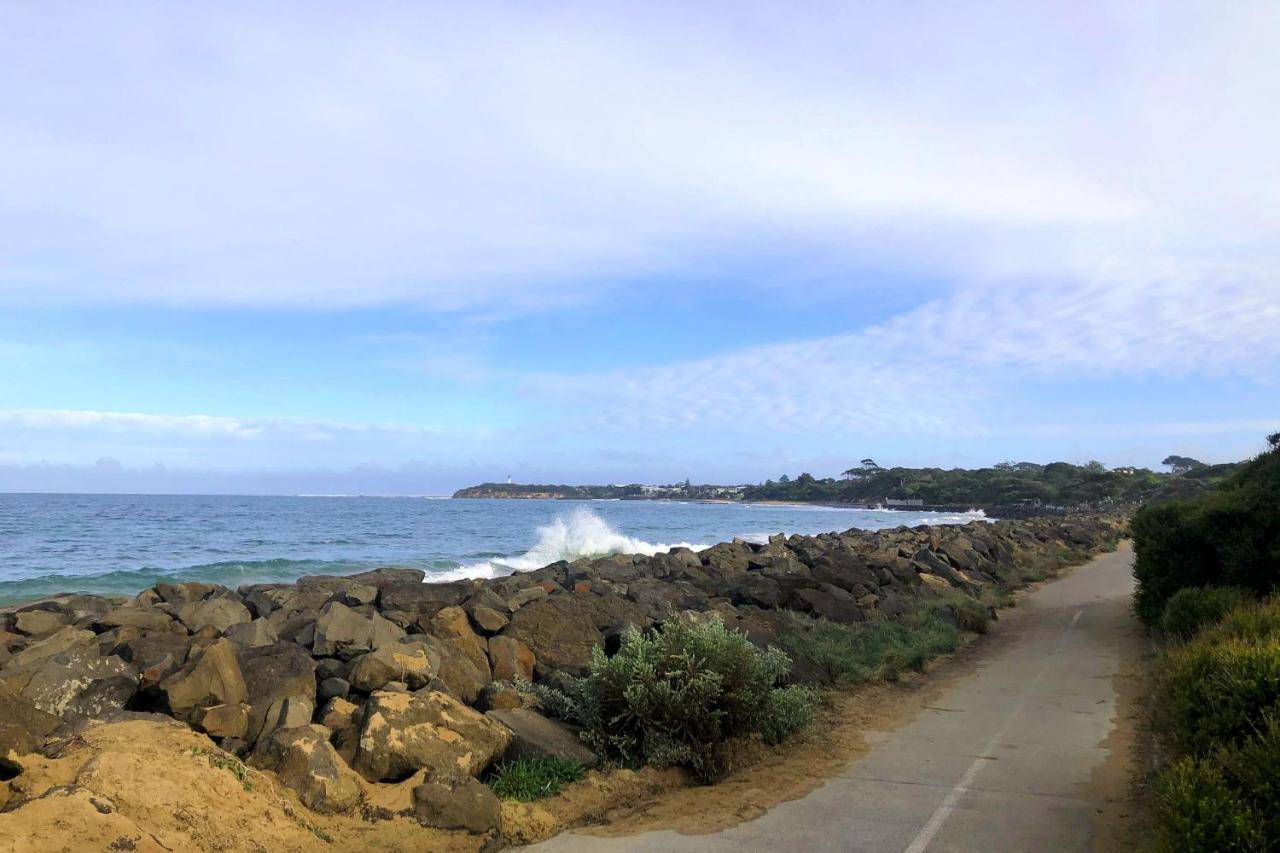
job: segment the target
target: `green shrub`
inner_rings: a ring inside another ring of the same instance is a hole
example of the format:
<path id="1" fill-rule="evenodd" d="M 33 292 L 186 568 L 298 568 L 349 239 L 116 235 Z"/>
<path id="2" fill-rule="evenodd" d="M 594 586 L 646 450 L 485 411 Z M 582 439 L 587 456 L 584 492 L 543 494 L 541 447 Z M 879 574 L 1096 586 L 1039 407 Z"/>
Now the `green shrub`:
<path id="1" fill-rule="evenodd" d="M 585 773 L 584 767 L 579 762 L 557 758 L 518 759 L 499 764 L 490 773 L 488 784 L 499 798 L 530 801 L 555 795 L 566 785 L 582 778 Z"/>
<path id="2" fill-rule="evenodd" d="M 1156 778 L 1154 803 L 1159 851 L 1166 853 L 1226 853 L 1230 851 L 1252 851 L 1264 849 L 1264 839 L 1256 813 L 1232 789 L 1217 766 L 1210 762 L 1185 757 L 1164 769 Z"/>
<path id="3" fill-rule="evenodd" d="M 1249 601 L 1250 596 L 1247 591 L 1231 587 L 1194 587 L 1180 590 L 1169 599 L 1161 619 L 1161 628 L 1168 637 L 1183 641 L 1191 639 L 1204 627 L 1218 623 L 1230 612 Z"/>
<path id="4" fill-rule="evenodd" d="M 1153 711 L 1156 727 L 1176 754 L 1203 757 L 1210 755 L 1217 747 L 1240 743 L 1255 732 L 1256 723 L 1266 714 L 1280 710 L 1280 641 L 1272 640 L 1259 643 L 1236 639 L 1213 637 L 1210 632 L 1182 646 L 1167 651 L 1158 669 L 1154 694 Z"/>
<path id="5" fill-rule="evenodd" d="M 1225 747 L 1216 757 L 1225 778 L 1242 799 L 1252 807 L 1259 820 L 1259 828 L 1268 842 L 1268 849 L 1280 848 L 1280 718 L 1269 716 L 1260 723 L 1258 733 L 1239 744 Z"/>
<path id="6" fill-rule="evenodd" d="M 761 734 L 764 741 L 772 745 L 779 744 L 793 734 L 811 724 L 817 708 L 821 701 L 821 693 L 814 688 L 802 685 L 791 685 L 773 689 L 769 694 L 768 705 L 761 729 Z"/>
<path id="7" fill-rule="evenodd" d="M 921 670 L 929 658 L 956 650 L 959 644 L 959 631 L 933 610 L 923 609 L 906 615 L 900 619 L 844 624 L 792 614 L 788 625 L 779 636 L 779 643 L 792 658 L 819 672 L 831 683 L 857 684 L 879 678 L 892 681 L 905 669 Z"/>
<path id="8" fill-rule="evenodd" d="M 1168 600 L 1179 590 L 1187 587 L 1234 586 L 1248 590 L 1260 598 L 1273 590 L 1280 581 L 1280 447 L 1273 447 L 1234 473 L 1218 490 L 1197 499 L 1145 506 L 1136 513 L 1131 524 L 1135 551 L 1134 575 L 1137 581 L 1134 610 L 1150 625 L 1159 621 Z"/>
<path id="9" fill-rule="evenodd" d="M 777 683 L 790 671 L 790 658 L 776 647 L 760 651 L 742 633 L 727 630 L 718 616 L 697 620 L 673 619 L 657 629 L 643 634 L 633 629 L 624 634 L 620 648 L 611 659 L 597 646 L 587 676 L 561 679 L 559 687 L 538 685 L 539 701 L 548 712 L 583 726 L 582 738 L 600 754 L 625 765 L 685 766 L 704 782 L 716 779 L 727 769 L 726 743 L 731 738 L 767 732 L 776 737 L 789 732 L 801 713 L 801 694 L 774 695 Z"/>
<path id="10" fill-rule="evenodd" d="M 1280 601 L 1268 601 L 1239 607 L 1230 612 L 1215 626 L 1205 631 L 1203 635 L 1206 642 L 1216 642 L 1228 639 L 1235 639 L 1253 642 L 1262 642 L 1272 640 L 1280 640 Z"/>
<path id="11" fill-rule="evenodd" d="M 991 615 L 987 604 L 957 590 L 936 592 L 929 600 L 929 609 L 944 619 L 952 618 L 960 630 L 983 634 L 988 632 L 991 620 Z"/>

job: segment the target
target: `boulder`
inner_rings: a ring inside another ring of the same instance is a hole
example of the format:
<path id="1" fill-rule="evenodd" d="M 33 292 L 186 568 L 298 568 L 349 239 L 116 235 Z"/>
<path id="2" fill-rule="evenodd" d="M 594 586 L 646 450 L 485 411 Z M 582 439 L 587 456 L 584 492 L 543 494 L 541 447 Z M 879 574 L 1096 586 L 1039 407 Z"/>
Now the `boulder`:
<path id="1" fill-rule="evenodd" d="M 101 718 L 110 712 L 123 709 L 138 691 L 138 672 L 117 655 L 101 655 L 96 645 L 86 643 L 74 646 L 42 660 L 23 675 L 20 692 L 39 709 L 63 718 L 88 719 Z"/>
<path id="2" fill-rule="evenodd" d="M 439 672 L 442 656 L 439 649 L 431 643 L 420 640 L 409 640 L 403 643 L 386 646 L 355 658 L 346 679 L 353 688 L 368 692 L 380 689 L 391 681 L 402 681 L 414 689 L 423 687 Z"/>
<path id="3" fill-rule="evenodd" d="M 192 642 L 179 625 L 178 632 L 168 630 L 124 639 L 115 645 L 111 650 L 139 671 L 140 687 L 145 690 L 153 688 L 170 675 L 176 672 L 187 662 Z M 175 627 L 179 624 L 171 622 Z"/>
<path id="4" fill-rule="evenodd" d="M 174 716 L 187 722 L 194 722 L 200 710 L 218 704 L 238 704 L 246 701 L 247 692 L 235 645 L 230 640 L 220 639 L 206 648 L 197 660 L 165 679 L 159 686 L 166 698 L 171 712 Z"/>
<path id="5" fill-rule="evenodd" d="M 321 704 L 335 697 L 339 697 L 344 698 L 348 696 L 351 687 L 348 681 L 339 677 L 331 677 L 320 681 L 317 687 L 317 699 Z"/>
<path id="6" fill-rule="evenodd" d="M 511 736 L 506 728 L 442 692 L 396 693 L 377 691 L 371 695 L 363 710 L 359 727 L 359 738 L 353 759 L 353 768 L 370 781 L 399 781 L 424 768 L 430 769 L 435 779 L 446 780 L 476 775 L 506 750 Z"/>
<path id="7" fill-rule="evenodd" d="M 577 604 L 579 597 L 560 596 L 526 604 L 515 611 L 510 624 L 502 635 L 519 641 L 533 653 L 539 667 L 572 671 L 583 671 L 590 663 L 593 648 L 602 642 L 602 634 L 590 613 Z"/>
<path id="8" fill-rule="evenodd" d="M 494 680 L 507 682 L 517 680 L 532 682 L 535 664 L 535 657 L 532 651 L 523 643 L 511 636 L 497 636 L 489 640 L 489 654 L 492 665 L 492 672 Z"/>
<path id="9" fill-rule="evenodd" d="M 821 584 L 817 586 L 799 590 L 795 593 L 796 603 L 804 610 L 816 616 L 843 623 L 865 621 L 866 617 L 853 595 L 845 590 L 830 584 Z"/>
<path id="10" fill-rule="evenodd" d="M 13 630 L 18 633 L 34 637 L 43 637 L 54 633 L 73 620 L 72 615 L 37 609 L 17 612 L 13 621 Z"/>
<path id="11" fill-rule="evenodd" d="M 499 831 L 501 825 L 502 803 L 488 786 L 475 779 L 465 779 L 451 784 L 433 781 L 416 786 L 413 790 L 413 816 L 421 825 L 448 830 L 462 830 L 476 834 Z"/>
<path id="12" fill-rule="evenodd" d="M 359 806 L 362 788 L 359 779 L 340 757 L 329 742 L 327 729 L 322 726 L 304 725 L 270 732 L 259 741 L 250 758 L 253 766 L 273 771 L 280 782 L 296 792 L 304 805 L 319 813 L 348 813 Z"/>
<path id="13" fill-rule="evenodd" d="M 271 645 L 278 642 L 279 638 L 275 628 L 268 619 L 260 617 L 251 621 L 234 625 L 224 635 L 242 647 L 253 648 Z"/>
<path id="14" fill-rule="evenodd" d="M 319 716 L 319 723 L 337 734 L 351 728 L 355 723 L 360 707 L 344 698 L 334 696 L 324 705 Z"/>
<path id="15" fill-rule="evenodd" d="M 171 632 L 187 634 L 186 628 L 173 620 L 171 616 L 159 610 L 135 606 L 124 606 L 104 612 L 93 621 L 94 630 L 105 631 L 122 627 L 132 627 L 151 632 Z"/>
<path id="16" fill-rule="evenodd" d="M 66 650 L 76 645 L 91 641 L 95 638 L 94 632 L 70 626 L 66 626 L 52 634 L 39 640 L 12 654 L 0 673 L 32 668 L 37 662 Z"/>
<path id="17" fill-rule="evenodd" d="M 220 595 L 224 595 L 229 592 L 224 586 L 199 582 L 170 583 L 166 582 L 160 582 L 155 585 L 155 592 L 165 603 L 182 604 L 202 601 Z"/>
<path id="18" fill-rule="evenodd" d="M 398 583 L 382 587 L 379 606 L 383 613 L 398 612 L 409 614 L 411 620 L 423 617 L 429 617 L 445 607 L 459 604 L 475 588 L 473 583 L 465 581 L 445 583 Z"/>
<path id="19" fill-rule="evenodd" d="M 286 728 L 309 723 L 315 708 L 316 696 L 315 663 L 303 648 L 292 643 L 281 642 L 270 645 L 241 650 L 240 657 L 247 699 L 252 708 L 246 740 L 253 744 L 262 736 L 277 728 Z"/>
<path id="20" fill-rule="evenodd" d="M 12 751 L 20 755 L 34 752 L 40 748 L 46 737 L 58 727 L 60 720 L 55 716 L 39 709 L 31 701 L 8 687 L 4 682 L 0 680 L 0 758 L 6 758 Z"/>
<path id="21" fill-rule="evenodd" d="M 685 581 L 670 582 L 651 578 L 640 578 L 627 585 L 627 597 L 638 604 L 651 620 L 664 620 L 670 613 L 690 609 L 705 609 L 708 597 L 691 584 Z"/>
<path id="22" fill-rule="evenodd" d="M 473 631 L 466 612 L 460 607 L 450 606 L 440 610 L 430 620 L 428 633 L 450 646 L 467 658 L 471 663 L 487 677 L 490 675 L 486 641 Z"/>
<path id="23" fill-rule="evenodd" d="M 509 624 L 509 618 L 503 613 L 496 609 L 481 605 L 474 608 L 470 611 L 471 619 L 481 633 L 491 635 L 498 633 Z"/>
<path id="24" fill-rule="evenodd" d="M 574 761 L 588 768 L 597 767 L 599 760 L 595 753 L 586 747 L 575 733 L 562 724 L 529 709 L 514 709 L 510 710 L 491 710 L 485 715 L 499 722 L 511 731 L 512 739 L 503 759 L 510 760 L 552 758 Z"/>
<path id="25" fill-rule="evenodd" d="M 435 644 L 436 653 L 440 663 L 436 681 L 440 683 L 446 691 L 468 704 L 474 704 L 485 687 L 491 682 L 492 678 L 487 659 L 483 670 L 477 667 L 468 656 L 451 643 L 437 640 Z"/>
<path id="26" fill-rule="evenodd" d="M 521 590 L 512 595 L 506 602 L 510 610 L 515 611 L 524 606 L 547 598 L 549 594 L 546 589 L 535 585 Z"/>
<path id="27" fill-rule="evenodd" d="M 228 597 L 217 597 L 183 604 L 177 610 L 175 615 L 193 634 L 210 626 L 221 634 L 234 625 L 250 622 L 252 617 L 248 609 L 237 599 Z"/>
<path id="28" fill-rule="evenodd" d="M 212 737 L 241 739 L 245 737 L 249 724 L 249 706 L 243 704 L 211 706 L 198 712 L 196 725 Z"/>

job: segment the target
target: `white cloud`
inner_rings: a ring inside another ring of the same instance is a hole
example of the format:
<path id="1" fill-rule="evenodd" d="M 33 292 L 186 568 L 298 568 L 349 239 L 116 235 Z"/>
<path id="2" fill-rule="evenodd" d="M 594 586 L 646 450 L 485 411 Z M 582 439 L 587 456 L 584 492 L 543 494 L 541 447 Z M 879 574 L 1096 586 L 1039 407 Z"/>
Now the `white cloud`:
<path id="1" fill-rule="evenodd" d="M 753 6 L 728 19 L 711 8 L 632 7 L 388 6 L 359 12 L 314 6 L 94 9 L 11 6 L 0 21 L 0 152 L 7 169 L 0 195 L 0 298 L 7 302 L 335 307 L 409 301 L 441 309 L 528 311 L 590 299 L 617 282 L 680 271 L 796 239 L 833 266 L 875 257 L 967 282 L 1046 276 L 1093 282 L 1118 266 L 1151 280 L 1159 263 L 1251 266 L 1272 277 L 1280 175 L 1273 53 L 1280 17 L 1272 3 L 1244 2 L 1208 12 L 1199 4 L 1111 4 L 1104 8 L 1002 3 L 913 11 L 901 6 Z"/>

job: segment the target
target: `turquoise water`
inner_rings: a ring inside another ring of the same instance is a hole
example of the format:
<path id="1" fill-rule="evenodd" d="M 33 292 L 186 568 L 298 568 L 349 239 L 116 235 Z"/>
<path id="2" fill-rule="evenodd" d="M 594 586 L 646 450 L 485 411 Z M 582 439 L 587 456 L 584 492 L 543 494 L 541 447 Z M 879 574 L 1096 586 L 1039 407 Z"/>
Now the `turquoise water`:
<path id="1" fill-rule="evenodd" d="M 348 573 L 385 564 L 420 567 L 439 579 L 505 574 L 579 556 L 609 553 L 652 553 L 679 544 L 700 547 L 736 537 L 761 539 L 771 533 L 813 533 L 853 528 L 872 529 L 926 523 L 962 523 L 982 516 L 798 506 L 631 501 L 458 500 L 405 497 L 160 496 L 0 494 L 0 602 L 23 600 L 59 592 L 134 593 L 163 578 L 217 582 L 230 586 L 261 581 L 288 581 L 307 574 Z"/>

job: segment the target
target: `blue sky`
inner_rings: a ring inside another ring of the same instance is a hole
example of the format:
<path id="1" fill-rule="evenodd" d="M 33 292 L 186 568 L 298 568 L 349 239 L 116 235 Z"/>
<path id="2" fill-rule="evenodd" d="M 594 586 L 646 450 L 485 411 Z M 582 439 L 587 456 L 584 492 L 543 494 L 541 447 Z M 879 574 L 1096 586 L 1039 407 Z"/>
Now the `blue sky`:
<path id="1" fill-rule="evenodd" d="M 1280 10 L 1273 2 L 1067 4 L 467 4 L 235 4 L 0 4 L 0 489 L 438 493 L 482 479 L 581 481 L 756 481 L 802 470 L 832 475 L 867 455 L 887 464 L 980 465 L 1014 458 L 1155 465 L 1172 451 L 1218 462 L 1251 454 L 1280 423 L 1280 159 L 1280 71 L 1274 61 Z"/>

